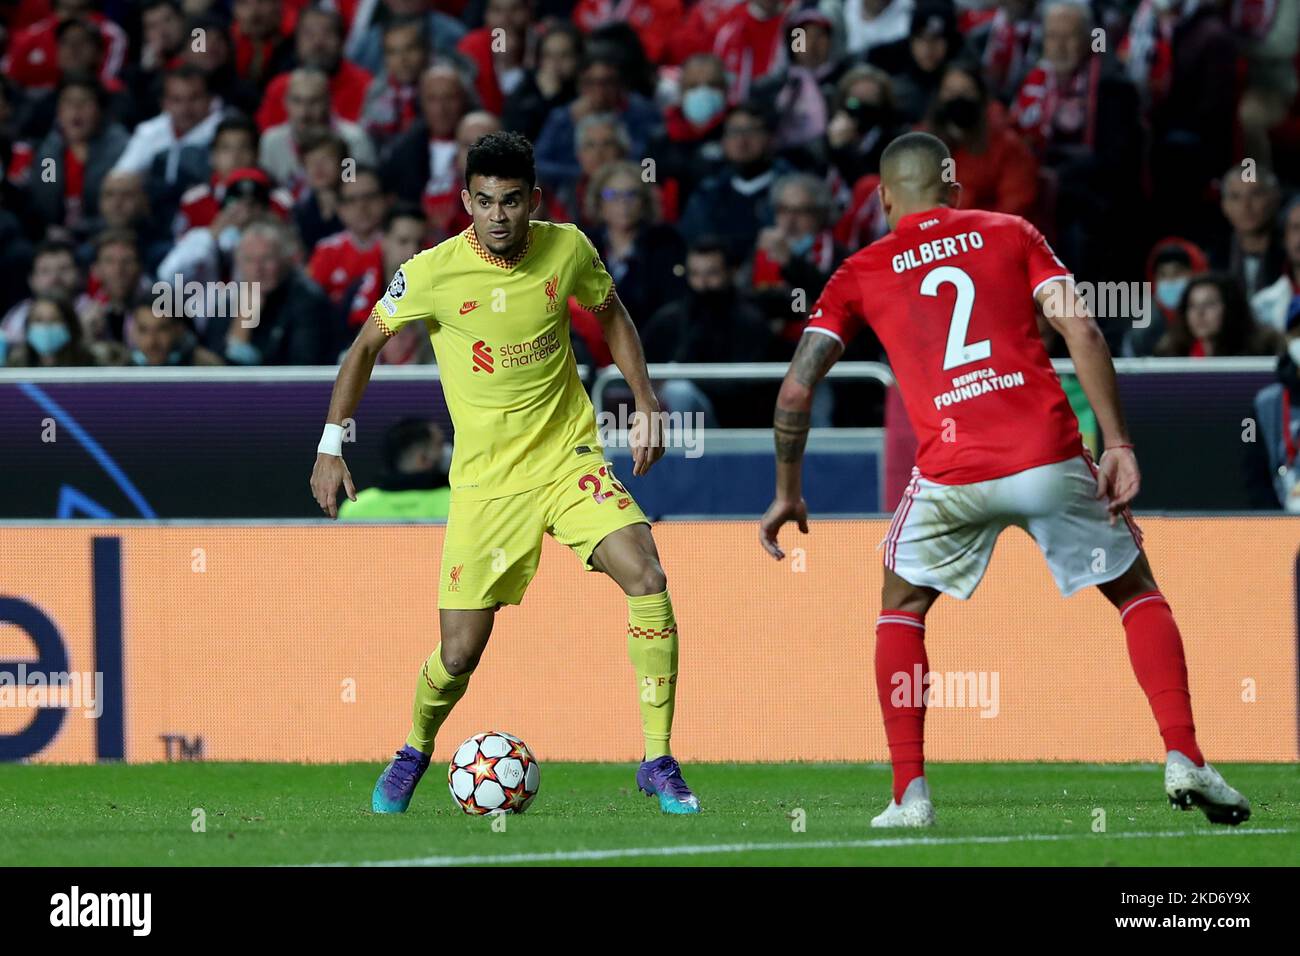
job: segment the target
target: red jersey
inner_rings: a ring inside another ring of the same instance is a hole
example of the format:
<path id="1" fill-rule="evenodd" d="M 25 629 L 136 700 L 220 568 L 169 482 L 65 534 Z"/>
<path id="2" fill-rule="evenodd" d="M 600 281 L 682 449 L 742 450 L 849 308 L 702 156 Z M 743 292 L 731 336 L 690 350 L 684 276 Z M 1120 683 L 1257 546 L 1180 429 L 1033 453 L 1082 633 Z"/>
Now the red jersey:
<path id="1" fill-rule="evenodd" d="M 339 303 L 353 281 L 368 271 L 383 272 L 383 259 L 381 245 L 377 237 L 364 247 L 358 246 L 350 232 L 345 230 L 318 241 L 308 264 L 308 271 L 313 280 L 317 282 L 333 302 Z"/>
<path id="2" fill-rule="evenodd" d="M 901 218 L 895 230 L 847 259 L 832 276 L 813 309 L 808 332 L 828 334 L 846 344 L 867 324 L 886 349 L 910 421 L 918 439 L 917 465 L 924 477 L 945 484 L 968 484 L 1005 476 L 1083 453 L 1077 422 L 1038 332 L 1035 294 L 1042 283 L 1070 275 L 1039 232 L 1025 220 L 1012 215 L 941 207 Z"/>
<path id="3" fill-rule="evenodd" d="M 48 88 L 59 84 L 61 73 L 57 61 L 57 29 L 60 23 L 59 16 L 51 15 L 14 32 L 0 67 L 14 83 L 28 89 Z M 89 13 L 81 17 L 98 28 L 103 40 L 103 55 L 97 77 L 104 82 L 115 80 L 122 67 L 128 52 L 129 43 L 125 31 L 116 23 L 97 13 Z"/>
<path id="4" fill-rule="evenodd" d="M 331 113 L 351 122 L 360 122 L 366 94 L 372 79 L 369 71 L 347 60 L 341 60 L 338 68 L 330 79 Z M 290 76 L 287 72 L 275 76 L 268 84 L 255 118 L 259 129 L 264 131 L 287 120 L 288 115 L 285 103 Z"/>

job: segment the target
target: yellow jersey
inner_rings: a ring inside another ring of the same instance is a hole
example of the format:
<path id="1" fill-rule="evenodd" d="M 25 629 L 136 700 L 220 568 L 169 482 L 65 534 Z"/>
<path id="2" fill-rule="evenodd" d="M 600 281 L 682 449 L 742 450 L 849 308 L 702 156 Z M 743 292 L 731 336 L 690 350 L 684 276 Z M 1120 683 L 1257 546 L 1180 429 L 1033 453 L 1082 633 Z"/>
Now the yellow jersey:
<path id="1" fill-rule="evenodd" d="M 578 376 L 570 339 L 569 296 L 591 310 L 607 306 L 613 296 L 613 282 L 592 243 L 575 225 L 532 220 L 523 250 L 507 261 L 481 246 L 472 227 L 405 261 L 372 311 L 372 319 L 390 336 L 409 322 L 423 321 L 428 328 L 455 434 L 450 479 L 453 499 L 480 500 L 517 494 L 550 483 L 572 470 L 604 462 L 593 407 Z"/>

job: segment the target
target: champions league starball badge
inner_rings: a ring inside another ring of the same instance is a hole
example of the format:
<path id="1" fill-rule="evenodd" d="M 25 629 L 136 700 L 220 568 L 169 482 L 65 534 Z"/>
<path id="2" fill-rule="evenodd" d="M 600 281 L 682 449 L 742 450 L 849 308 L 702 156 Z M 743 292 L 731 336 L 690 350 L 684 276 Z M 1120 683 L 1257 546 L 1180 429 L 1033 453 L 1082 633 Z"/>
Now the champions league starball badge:
<path id="1" fill-rule="evenodd" d="M 400 299 L 404 294 L 406 290 L 406 282 L 403 270 L 399 268 L 391 281 L 387 291 L 388 296 L 395 300 Z"/>

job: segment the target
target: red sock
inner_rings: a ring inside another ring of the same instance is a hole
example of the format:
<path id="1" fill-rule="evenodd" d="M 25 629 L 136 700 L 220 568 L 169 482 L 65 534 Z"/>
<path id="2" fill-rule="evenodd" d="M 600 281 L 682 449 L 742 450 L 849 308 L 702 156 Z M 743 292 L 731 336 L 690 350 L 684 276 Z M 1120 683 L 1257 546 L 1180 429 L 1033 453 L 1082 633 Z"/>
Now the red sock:
<path id="1" fill-rule="evenodd" d="M 893 798 L 900 803 L 904 790 L 911 781 L 924 773 L 923 739 L 924 735 L 924 685 L 918 685 L 918 674 L 922 680 L 929 669 L 924 643 L 924 618 L 920 615 L 902 610 L 882 610 L 876 627 L 875 666 L 876 682 L 893 769 Z M 900 681 L 896 675 L 906 678 Z"/>
<path id="2" fill-rule="evenodd" d="M 1134 597 L 1120 608 L 1121 620 L 1125 629 L 1127 646 L 1134 673 L 1147 697 L 1167 750 L 1178 750 L 1199 766 L 1205 761 L 1196 741 L 1187 673 L 1181 636 L 1168 604 L 1160 592 L 1152 591 Z"/>

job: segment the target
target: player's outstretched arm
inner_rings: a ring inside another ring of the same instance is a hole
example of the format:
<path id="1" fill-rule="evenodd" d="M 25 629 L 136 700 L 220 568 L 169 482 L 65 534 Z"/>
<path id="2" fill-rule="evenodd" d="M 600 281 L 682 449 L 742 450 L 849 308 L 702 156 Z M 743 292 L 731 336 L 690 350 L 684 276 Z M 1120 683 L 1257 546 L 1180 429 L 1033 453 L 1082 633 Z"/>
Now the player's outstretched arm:
<path id="1" fill-rule="evenodd" d="M 636 327 L 619 297 L 615 292 L 606 308 L 594 311 L 614 361 L 633 393 L 635 405 L 630 438 L 634 464 L 633 475 L 643 476 L 663 456 L 665 449 L 661 422 L 659 416 L 660 406 L 652 388 L 644 354 Z"/>
<path id="2" fill-rule="evenodd" d="M 776 464 L 776 496 L 760 522 L 760 539 L 766 551 L 779 561 L 785 556 L 777 541 L 777 534 L 787 521 L 796 521 L 801 533 L 807 533 L 807 511 L 801 492 L 802 465 L 809 428 L 814 389 L 842 354 L 843 347 L 837 339 L 828 335 L 812 332 L 803 334 L 781 388 L 774 416 Z"/>
<path id="3" fill-rule="evenodd" d="M 370 379 L 376 359 L 387 341 L 387 335 L 375 322 L 373 316 L 363 326 L 341 364 L 332 392 L 326 426 L 310 481 L 312 493 L 324 513 L 333 520 L 338 516 L 337 497 L 340 486 L 344 488 L 349 498 L 356 501 L 355 487 L 342 456 L 342 423 L 353 416 Z"/>
<path id="4" fill-rule="evenodd" d="M 1113 362 L 1105 340 L 1083 299 L 1079 296 L 1072 282 L 1064 279 L 1046 283 L 1037 293 L 1036 299 L 1043 314 L 1064 339 L 1075 368 L 1075 373 L 1091 405 L 1103 434 L 1105 446 L 1098 468 L 1098 498 L 1109 497 L 1108 507 L 1112 522 L 1135 499 L 1140 487 L 1140 473 L 1120 401 Z"/>

